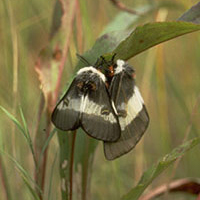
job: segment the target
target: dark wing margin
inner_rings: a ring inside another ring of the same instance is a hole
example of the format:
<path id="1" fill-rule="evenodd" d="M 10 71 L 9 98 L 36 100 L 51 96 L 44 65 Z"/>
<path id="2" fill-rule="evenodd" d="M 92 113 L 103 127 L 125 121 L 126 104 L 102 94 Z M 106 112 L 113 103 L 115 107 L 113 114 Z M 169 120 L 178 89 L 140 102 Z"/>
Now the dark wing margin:
<path id="1" fill-rule="evenodd" d="M 119 121 L 121 129 L 121 136 L 118 141 L 114 142 L 104 142 L 104 150 L 105 156 L 108 160 L 112 160 L 125 154 L 135 147 L 135 146 L 143 135 L 148 126 L 149 122 L 149 117 L 145 106 L 142 98 L 138 89 L 135 85 L 135 82 L 132 75 L 123 71 L 116 75 L 113 79 L 110 90 L 112 100 L 113 100 L 117 110 L 118 114 Z"/>
<path id="2" fill-rule="evenodd" d="M 78 92 L 76 85 L 76 79 L 75 79 L 70 86 L 70 87 L 62 99 L 59 101 L 54 110 L 51 118 L 54 125 L 58 128 L 65 131 L 77 129 L 79 127 L 80 121 L 79 123 L 80 115 L 80 107 L 82 99 L 79 93 Z"/>
<path id="3" fill-rule="evenodd" d="M 108 91 L 107 91 L 105 83 L 100 79 L 96 82 L 97 86 L 97 90 L 93 91 L 91 91 L 85 96 L 84 103 L 84 108 L 82 113 L 81 120 L 82 127 L 87 134 L 95 138 L 100 140 L 112 142 L 117 140 L 120 136 L 121 131 L 118 120 L 111 103 Z"/>
<path id="4" fill-rule="evenodd" d="M 126 126 L 125 130 L 122 131 L 120 139 L 116 142 L 104 142 L 104 152 L 105 156 L 108 160 L 112 160 L 117 158 L 127 153 L 132 150 L 139 141 L 143 135 L 147 128 L 149 123 L 149 117 L 145 107 L 144 105 L 143 108 L 137 116 L 130 124 Z"/>

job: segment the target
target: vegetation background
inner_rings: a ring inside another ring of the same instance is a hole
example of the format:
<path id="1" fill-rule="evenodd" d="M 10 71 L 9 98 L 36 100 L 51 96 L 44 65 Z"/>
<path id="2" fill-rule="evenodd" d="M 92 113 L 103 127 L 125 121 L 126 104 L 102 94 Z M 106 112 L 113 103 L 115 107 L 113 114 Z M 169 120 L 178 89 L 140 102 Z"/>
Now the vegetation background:
<path id="1" fill-rule="evenodd" d="M 30 138 L 23 137 L 20 130 L 4 112 L 0 110 L 0 148 L 3 152 L 0 156 L 0 199 L 4 200 L 19 199 L 34 199 L 34 192 L 28 186 L 35 187 L 30 179 L 34 179 L 39 185 L 43 185 L 43 199 L 61 199 L 61 189 L 62 183 L 59 172 L 59 143 L 55 134 L 48 145 L 48 155 L 43 152 L 44 139 L 48 128 L 52 130 L 53 126 L 48 126 L 48 107 L 48 103 L 43 105 L 44 96 L 40 86 L 41 73 L 38 79 L 38 56 L 41 50 L 48 44 L 51 27 L 53 13 L 55 6 L 55 0 L 43 1 L 37 0 L 21 1 L 1 0 L 0 6 L 0 105 L 14 115 L 19 122 L 25 126 L 26 131 L 30 134 Z M 92 173 L 90 187 L 90 199 L 100 200 L 105 199 L 117 199 L 135 186 L 144 171 L 160 158 L 185 140 L 199 135 L 200 123 L 200 98 L 200 72 L 199 68 L 200 58 L 200 33 L 196 32 L 178 38 L 157 46 L 128 61 L 136 69 L 137 77 L 137 83 L 143 95 L 150 117 L 150 125 L 144 136 L 135 149 L 126 155 L 113 161 L 107 161 L 104 156 L 101 141 L 97 146 L 93 159 Z M 82 53 L 91 48 L 95 41 L 102 33 L 110 22 L 114 21 L 116 16 L 122 11 L 109 0 L 79 0 L 79 6 L 80 12 L 75 23 L 70 23 L 66 29 L 71 29 L 68 45 L 69 49 L 66 58 L 59 90 L 59 95 L 65 89 L 77 62 L 76 52 Z M 149 22 L 162 21 L 174 21 L 193 5 L 198 2 L 193 0 L 173 0 L 169 1 L 163 0 L 124 0 L 123 4 L 132 9 L 140 7 L 143 12 L 148 5 L 155 3 L 162 5 L 138 18 L 132 27 Z M 184 156 L 178 164 L 170 167 L 149 186 L 148 190 L 177 178 L 200 177 L 200 154 L 198 146 Z M 46 156 L 45 167 L 43 167 L 45 178 L 39 173 L 38 178 L 35 168 L 33 156 L 29 148 L 32 144 L 35 151 L 35 158 L 38 162 L 38 151 Z M 79 188 L 80 174 L 74 173 L 74 199 L 80 199 L 78 194 Z M 164 196 L 159 199 L 196 199 L 193 195 L 173 194 L 173 196 Z M 54 58 L 59 60 L 59 50 Z M 124 23 L 118 25 L 119 30 Z M 24 124 L 23 115 L 26 121 Z"/>

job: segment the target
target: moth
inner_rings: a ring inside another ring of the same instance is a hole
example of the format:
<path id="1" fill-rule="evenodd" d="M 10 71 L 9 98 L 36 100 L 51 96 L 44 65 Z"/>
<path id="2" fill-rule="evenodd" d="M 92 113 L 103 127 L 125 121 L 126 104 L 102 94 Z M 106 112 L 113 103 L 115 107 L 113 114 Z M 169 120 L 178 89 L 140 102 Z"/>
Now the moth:
<path id="1" fill-rule="evenodd" d="M 135 83 L 135 72 L 133 68 L 122 60 L 118 59 L 116 62 L 109 66 L 110 73 L 106 73 L 112 78 L 109 84 L 109 93 L 111 100 L 114 104 L 117 114 L 120 126 L 121 131 L 121 135 L 119 139 L 114 142 L 110 142 L 104 141 L 104 150 L 105 156 L 108 160 L 112 160 L 128 152 L 133 149 L 140 139 L 146 130 L 148 126 L 149 122 L 149 116 L 142 97 L 140 93 L 138 88 Z"/>
<path id="2" fill-rule="evenodd" d="M 56 127 L 62 130 L 66 131 L 70 130 L 74 130 L 80 127 L 90 136 L 94 137 L 94 138 L 108 142 L 113 142 L 119 139 L 121 131 L 117 115 L 112 104 L 113 104 L 109 96 L 108 90 L 106 86 L 106 79 L 105 75 L 98 70 L 92 66 L 82 68 L 78 71 L 74 79 L 66 93 L 56 106 L 52 114 L 52 121 Z"/>
<path id="3" fill-rule="evenodd" d="M 135 83 L 135 70 L 128 64 L 124 61 L 119 59 L 115 61 L 114 59 L 115 55 L 108 61 L 102 55 L 93 66 L 85 67 L 79 70 L 68 90 L 61 100 L 59 101 L 52 114 L 52 121 L 57 128 L 67 131 L 70 130 L 74 130 L 80 127 L 89 135 L 99 140 L 103 140 L 104 146 L 104 152 L 105 156 L 108 160 L 112 160 L 121 156 L 127 153 L 134 148 L 148 127 L 149 121 L 149 116 L 142 97 Z"/>

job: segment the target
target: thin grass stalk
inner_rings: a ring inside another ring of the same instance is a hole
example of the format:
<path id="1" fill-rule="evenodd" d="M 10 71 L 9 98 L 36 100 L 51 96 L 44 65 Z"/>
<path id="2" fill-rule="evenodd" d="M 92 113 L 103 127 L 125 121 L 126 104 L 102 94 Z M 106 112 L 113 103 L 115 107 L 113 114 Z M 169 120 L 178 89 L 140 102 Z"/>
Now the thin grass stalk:
<path id="1" fill-rule="evenodd" d="M 72 13 L 70 21 L 69 19 L 70 23 L 70 24 L 68 28 L 69 30 L 68 29 L 68 34 L 66 34 L 65 45 L 64 44 L 63 54 L 59 67 L 59 69 L 57 81 L 54 94 L 54 98 L 52 103 L 54 106 L 57 100 L 60 89 L 61 84 L 61 80 L 63 72 L 64 66 L 66 62 L 68 54 L 69 47 L 70 43 L 71 33 L 72 35 L 72 29 L 76 13 L 77 4 L 77 0 L 74 0 L 74 4 L 72 8 Z"/>
<path id="2" fill-rule="evenodd" d="M 86 39 L 87 45 L 86 43 L 84 44 L 86 48 L 87 48 L 91 47 L 95 39 L 94 37 L 92 23 L 91 17 L 89 16 L 88 7 L 90 7 L 86 4 L 89 2 L 85 1 L 79 0 L 80 10 L 82 18 L 83 30 L 83 35 L 87 35 L 87 41 Z"/>
<path id="3" fill-rule="evenodd" d="M 36 135 L 34 143 L 34 145 L 36 156 L 36 163 L 37 163 L 34 174 L 34 179 L 36 183 L 40 186 L 39 181 L 40 183 L 39 179 L 40 167 L 41 166 L 39 161 L 40 159 L 40 152 L 37 142 L 38 144 L 37 140 L 37 136 L 39 131 L 39 126 L 41 119 L 44 108 L 45 102 L 43 94 L 40 99 L 40 102 L 38 110 L 37 119 L 35 131 L 35 134 L 33 135 Z M 41 197 L 41 195 L 39 191 L 38 192 L 36 187 L 35 189 L 40 197 Z"/>
<path id="4" fill-rule="evenodd" d="M 86 144 L 83 161 L 82 179 L 82 200 L 87 200 L 88 194 L 87 196 L 88 183 L 89 185 L 88 180 L 88 175 L 89 167 L 90 157 L 88 156 L 89 152 L 90 143 L 92 142 L 90 138 L 88 136 L 86 139 Z"/>
<path id="5" fill-rule="evenodd" d="M 2 184 L 6 199 L 6 200 L 10 200 L 12 199 L 11 196 L 10 188 L 8 182 L 7 176 L 5 168 L 1 155 L 0 156 L 0 177 L 2 181 Z"/>
<path id="6" fill-rule="evenodd" d="M 156 47 L 153 49 L 151 49 L 147 55 L 146 61 L 145 62 L 144 73 L 142 79 L 141 91 L 144 92 L 145 90 L 145 93 L 143 95 L 145 102 L 148 104 L 149 99 L 150 95 L 150 82 L 152 75 L 154 67 L 156 60 L 156 53 L 158 53 L 158 51 L 162 51 L 162 49 L 157 49 L 160 47 Z M 145 161 L 144 144 L 144 140 L 141 140 L 139 144 L 138 148 L 136 148 L 136 155 L 140 155 L 135 159 L 137 160 L 137 164 L 135 168 L 135 177 L 137 181 L 141 176 L 144 170 L 145 166 Z M 167 14 L 166 10 L 160 9 L 157 14 L 156 17 L 156 21 L 165 21 L 167 16 Z"/>
<path id="7" fill-rule="evenodd" d="M 40 199 L 41 200 L 43 200 L 43 198 L 45 187 L 45 183 L 46 167 L 48 152 L 48 145 L 46 148 L 44 152 L 42 157 L 41 158 L 41 153 L 46 140 L 48 140 L 51 130 L 51 116 L 50 111 L 47 107 L 46 114 L 46 125 L 45 134 L 44 138 L 41 138 L 42 141 L 38 142 L 37 139 L 38 134 L 39 136 L 39 128 L 36 134 L 35 149 L 35 150 L 37 157 L 37 166 L 35 170 L 35 180 L 37 184 L 40 188 L 42 192 L 40 192 L 36 189 L 37 192 Z M 49 94 L 48 99 L 48 100 L 46 101 L 51 102 L 51 94 Z M 38 118 L 40 118 L 42 114 L 42 111 L 39 111 Z M 41 102 L 40 106 L 43 107 L 43 99 L 41 99 Z M 50 105 L 48 103 L 46 104 Z M 42 143 L 42 147 L 41 145 Z M 38 165 L 39 164 L 41 165 Z"/>
<path id="8" fill-rule="evenodd" d="M 76 20 L 77 34 L 76 36 L 77 40 L 78 48 L 77 48 L 79 53 L 82 53 L 83 51 L 83 33 L 82 22 L 81 18 L 80 5 L 79 1 L 77 1 L 77 5 Z"/>
<path id="9" fill-rule="evenodd" d="M 11 34 L 13 57 L 13 81 L 12 85 L 13 95 L 13 99 L 12 112 L 15 116 L 16 114 L 17 101 L 18 85 L 18 39 L 16 25 L 14 16 L 13 11 L 12 4 L 10 0 L 6 1 L 5 2 L 7 7 L 10 23 Z M 15 154 L 15 132 L 16 128 L 14 125 L 12 127 L 11 125 L 12 145 L 13 154 Z"/>
<path id="10" fill-rule="evenodd" d="M 41 175 L 42 179 L 41 184 L 41 189 L 43 192 L 44 195 L 45 184 L 46 168 L 47 163 L 48 151 L 48 145 L 44 152 L 43 160 L 42 165 Z M 50 134 L 51 128 L 51 121 L 49 117 L 48 116 L 47 123 L 46 134 L 46 138 L 47 140 Z M 40 196 L 41 200 L 43 199 L 42 196 Z"/>
<path id="11" fill-rule="evenodd" d="M 152 50 L 148 52 L 147 57 L 145 61 L 144 71 L 141 83 L 141 91 L 143 95 L 145 103 L 147 104 L 147 109 L 150 96 L 150 90 L 151 79 L 154 67 L 155 61 L 155 56 L 156 52 L 155 49 L 152 49 Z M 134 176 L 136 180 L 139 180 L 144 170 L 146 162 L 144 148 L 144 140 L 141 140 L 139 143 L 138 147 L 135 149 L 136 153 L 135 154 L 140 156 L 135 157 L 135 163 L 137 163 L 135 166 Z"/>
<path id="12" fill-rule="evenodd" d="M 162 118 L 160 118 L 159 122 L 161 130 L 163 133 L 161 137 L 162 138 L 162 142 L 163 150 L 168 152 L 170 143 L 169 133 L 168 111 L 167 96 L 166 92 L 165 75 L 165 68 L 164 57 L 163 52 L 164 54 L 163 45 L 162 43 L 161 45 L 160 45 L 156 47 L 157 55 L 156 64 L 156 68 L 157 88 L 157 97 L 159 102 L 162 102 L 162 104 L 159 104 L 158 107 L 159 116 L 162 116 Z M 160 9 L 159 10 L 155 21 L 162 22 L 166 21 L 167 15 L 168 15 L 168 11 L 165 9 L 162 8 Z M 166 125 L 167 123 L 167 127 Z"/>
<path id="13" fill-rule="evenodd" d="M 29 146 L 32 154 L 34 163 L 36 168 L 37 168 L 37 163 L 36 156 L 34 150 L 32 141 L 29 130 L 27 124 L 26 120 L 23 113 L 21 106 L 20 109 L 20 114 L 23 122 L 24 128 L 26 135 Z"/>
<path id="14" fill-rule="evenodd" d="M 57 153 L 56 151 L 55 155 L 52 165 L 50 175 L 49 187 L 48 194 L 48 198 L 46 199 L 50 200 L 51 198 L 51 191 L 53 180 L 53 174 L 55 173 L 53 173 L 57 158 L 58 151 Z"/>
<path id="15" fill-rule="evenodd" d="M 189 134 L 190 134 L 193 122 L 196 111 L 197 111 L 200 104 L 200 93 L 199 96 L 198 96 L 195 104 L 192 110 L 192 111 L 189 121 L 188 125 L 186 129 L 182 143 L 184 143 L 188 138 Z M 169 183 L 174 177 L 175 177 L 176 171 L 180 162 L 182 158 L 183 157 L 180 157 L 175 161 L 171 176 L 170 177 Z"/>
<path id="16" fill-rule="evenodd" d="M 123 11 L 127 12 L 131 14 L 137 15 L 141 15 L 141 14 L 134 10 L 129 8 L 129 7 L 126 6 L 121 2 L 117 0 L 110 0 L 113 4 L 115 6 L 119 9 Z"/>
<path id="17" fill-rule="evenodd" d="M 76 132 L 75 130 L 72 134 L 72 138 L 71 151 L 70 160 L 71 158 L 70 163 L 69 174 L 70 172 L 69 176 L 70 180 L 69 178 L 70 183 L 69 196 L 69 200 L 72 200 L 73 194 L 73 176 L 74 160 L 74 156 L 75 144 L 76 136 Z"/>

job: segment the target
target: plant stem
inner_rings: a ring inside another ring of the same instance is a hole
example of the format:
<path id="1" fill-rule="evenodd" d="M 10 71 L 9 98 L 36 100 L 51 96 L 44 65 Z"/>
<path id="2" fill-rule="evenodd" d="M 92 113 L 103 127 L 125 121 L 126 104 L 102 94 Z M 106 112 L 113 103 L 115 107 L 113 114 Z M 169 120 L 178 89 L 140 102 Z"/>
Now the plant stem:
<path id="1" fill-rule="evenodd" d="M 48 152 L 48 145 L 47 148 L 46 148 L 44 153 L 42 166 L 41 175 L 42 180 L 41 181 L 41 190 L 44 192 L 45 181 L 46 167 Z M 51 122 L 49 118 L 47 121 L 46 137 L 46 139 L 48 139 L 51 129 Z"/>
<path id="2" fill-rule="evenodd" d="M 72 14 L 70 16 L 68 30 L 66 34 L 65 44 L 63 50 L 63 54 L 59 67 L 59 69 L 57 81 L 54 94 L 53 105 L 56 103 L 60 88 L 61 84 L 61 79 L 63 72 L 65 63 L 67 59 L 68 53 L 70 43 L 71 33 L 72 35 L 73 25 L 74 21 L 77 9 L 76 10 L 77 6 L 77 0 L 74 0 L 72 7 Z"/>
<path id="3" fill-rule="evenodd" d="M 123 11 L 127 12 L 131 14 L 138 15 L 142 15 L 140 14 L 136 11 L 125 6 L 124 4 L 117 0 L 110 0 L 113 4 L 114 5 L 119 9 Z"/>
<path id="4" fill-rule="evenodd" d="M 9 187 L 8 180 L 7 178 L 5 169 L 3 161 L 0 155 L 0 177 L 2 181 L 2 185 L 5 192 L 6 200 L 11 200 L 11 195 Z"/>
<path id="5" fill-rule="evenodd" d="M 90 141 L 88 137 L 87 136 L 86 141 L 85 151 L 84 154 L 85 154 L 84 157 L 83 167 L 82 178 L 82 200 L 86 200 L 87 192 L 87 183 L 88 179 L 87 181 L 88 175 L 88 167 L 89 157 L 88 159 L 89 145 Z"/>
<path id="6" fill-rule="evenodd" d="M 73 188 L 73 172 L 74 156 L 75 143 L 76 137 L 76 129 L 72 134 L 72 143 L 71 150 L 71 154 L 70 159 L 71 157 L 70 164 L 69 175 L 70 181 L 69 179 L 70 183 L 70 187 L 69 196 L 69 200 L 72 200 Z"/>

